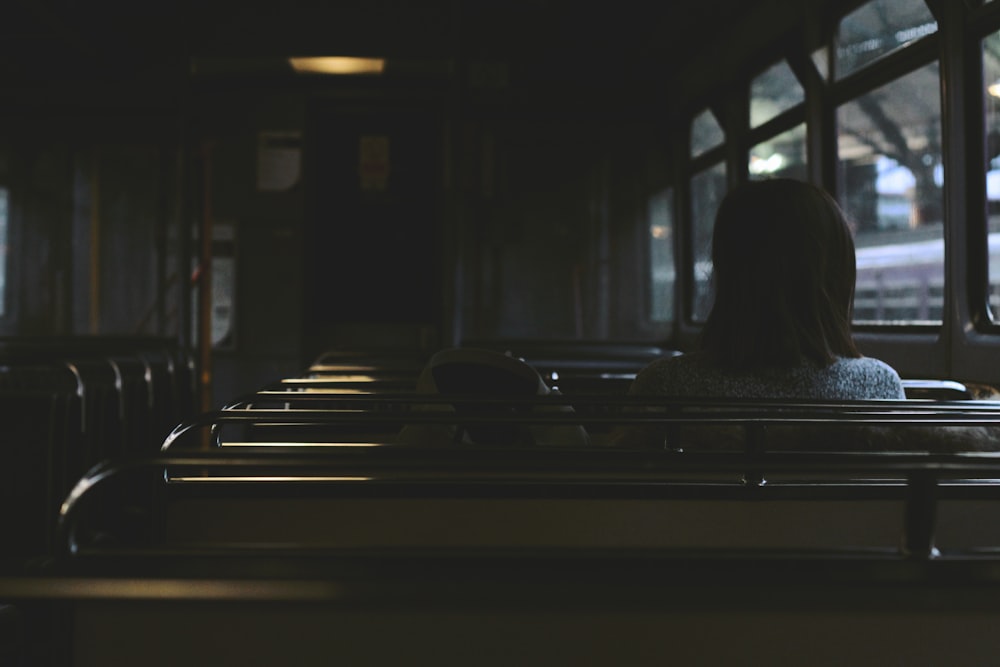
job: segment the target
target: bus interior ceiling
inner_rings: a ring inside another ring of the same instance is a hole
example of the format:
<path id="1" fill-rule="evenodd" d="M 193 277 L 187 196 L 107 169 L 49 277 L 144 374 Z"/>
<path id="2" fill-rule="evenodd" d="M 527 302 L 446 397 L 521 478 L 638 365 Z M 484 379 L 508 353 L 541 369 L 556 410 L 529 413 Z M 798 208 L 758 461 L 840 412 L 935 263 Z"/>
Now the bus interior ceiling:
<path id="1" fill-rule="evenodd" d="M 805 8 L 795 0 L 701 0 L 694 2 L 583 4 L 559 0 L 381 0 L 374 2 L 126 2 L 122 0 L 12 1 L 0 31 L 0 69 L 5 125 L 0 131 L 0 185 L 9 191 L 9 249 L 0 335 L 147 334 L 175 336 L 197 348 L 211 341 L 215 403 L 297 371 L 328 347 L 391 346 L 427 352 L 464 341 L 501 338 L 642 341 L 683 349 L 691 344 L 690 331 L 663 315 L 645 276 L 651 203 L 669 181 L 680 121 L 718 84 L 745 67 L 748 53 L 764 62 L 790 33 L 802 40 Z M 383 59 L 379 76 L 336 77 L 296 74 L 289 57 L 340 56 Z M 810 2 L 810 16 L 842 10 L 854 0 Z"/>

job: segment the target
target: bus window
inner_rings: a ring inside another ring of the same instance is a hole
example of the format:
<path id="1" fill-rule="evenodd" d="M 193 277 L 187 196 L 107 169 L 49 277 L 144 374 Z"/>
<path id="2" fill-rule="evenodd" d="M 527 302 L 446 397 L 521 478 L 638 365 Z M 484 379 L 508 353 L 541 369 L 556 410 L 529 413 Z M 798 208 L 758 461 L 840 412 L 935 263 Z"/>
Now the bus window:
<path id="1" fill-rule="evenodd" d="M 987 155 L 986 191 L 987 195 L 989 254 L 989 304 L 992 317 L 995 321 L 1000 310 L 1000 32 L 986 37 L 983 41 L 983 63 L 984 85 L 986 92 L 984 105 Z"/>
<path id="2" fill-rule="evenodd" d="M 710 288 L 711 268 L 711 241 L 715 215 L 719 204 L 727 191 L 727 178 L 725 164 L 720 162 L 694 175 L 691 179 L 691 217 L 693 225 L 693 233 L 692 237 L 694 265 L 692 304 L 692 316 L 695 321 L 705 321 L 711 306 L 711 292 Z"/>
<path id="3" fill-rule="evenodd" d="M 867 66 L 884 56 L 909 43 L 937 31 L 937 24 L 923 0 L 872 0 L 846 16 L 840 23 L 837 34 L 835 74 L 841 78 Z"/>
<path id="4" fill-rule="evenodd" d="M 858 274 L 854 316 L 856 322 L 941 322 L 942 316 L 944 271 L 943 194 L 939 84 L 939 69 L 936 61 L 838 108 L 838 153 L 842 204 L 854 229 L 858 255 Z"/>
<path id="5" fill-rule="evenodd" d="M 706 109 L 693 120 L 691 128 L 691 157 L 694 158 L 722 144 L 724 140 L 724 132 L 712 112 Z"/>
<path id="6" fill-rule="evenodd" d="M 653 195 L 649 202 L 649 249 L 650 283 L 648 311 L 653 322 L 670 322 L 674 317 L 674 291 L 675 273 L 673 235 L 673 188 L 667 188 Z"/>
<path id="7" fill-rule="evenodd" d="M 807 180 L 806 165 L 806 124 L 799 124 L 791 129 L 756 145 L 750 151 L 748 168 L 751 179 L 782 177 L 794 178 L 800 180 Z"/>
<path id="8" fill-rule="evenodd" d="M 804 102 L 805 97 L 803 88 L 788 65 L 786 61 L 782 60 L 765 71 L 754 79 L 751 86 L 750 121 L 751 128 L 757 127 L 786 111 Z"/>

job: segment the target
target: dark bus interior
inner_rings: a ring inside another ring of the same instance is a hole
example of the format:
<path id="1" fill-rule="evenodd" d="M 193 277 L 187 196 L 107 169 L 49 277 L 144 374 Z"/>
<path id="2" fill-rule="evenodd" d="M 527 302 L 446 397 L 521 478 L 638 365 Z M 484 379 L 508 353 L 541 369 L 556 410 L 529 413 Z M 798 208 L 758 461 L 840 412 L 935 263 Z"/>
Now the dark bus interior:
<path id="1" fill-rule="evenodd" d="M 1000 324 L 1000 103 L 1000 0 L 688 0 L 591 4 L 554 0 L 184 1 L 8 0 L 0 24 L 0 665 L 47 667 L 102 665 L 323 665 L 988 664 L 997 656 L 1000 576 Z M 902 377 L 907 400 L 786 401 L 629 397 L 632 380 L 647 363 L 696 350 L 710 297 L 709 225 L 719 198 L 735 184 L 774 173 L 825 185 L 852 217 L 859 255 L 853 331 L 862 353 L 887 361 Z"/>
<path id="2" fill-rule="evenodd" d="M 745 2 L 627 3 L 610 8 L 557 2 L 187 3 L 17 3 L 2 29 L 5 111 L 3 175 L 11 190 L 5 306 L 0 331 L 9 336 L 144 335 L 175 337 L 200 349 L 211 340 L 212 406 L 268 381 L 297 371 L 328 347 L 382 344 L 428 352 L 464 341 L 501 338 L 641 342 L 684 348 L 692 335 L 681 323 L 650 316 L 660 298 L 644 284 L 641 226 L 649 193 L 668 181 L 673 124 L 756 44 L 767 44 L 800 9 Z M 385 59 L 381 76 L 295 75 L 287 58 L 332 54 Z M 215 268 L 218 285 L 211 332 L 201 331 L 200 289 L 187 289 L 190 267 Z M 359 137 L 371 137 L 369 158 L 359 157 Z"/>

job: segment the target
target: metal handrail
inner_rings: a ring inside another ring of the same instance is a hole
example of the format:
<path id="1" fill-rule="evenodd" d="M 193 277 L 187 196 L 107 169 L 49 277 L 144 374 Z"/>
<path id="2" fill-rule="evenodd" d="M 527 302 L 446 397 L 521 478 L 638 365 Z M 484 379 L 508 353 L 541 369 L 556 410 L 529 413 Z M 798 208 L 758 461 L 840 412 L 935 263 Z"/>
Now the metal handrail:
<path id="1" fill-rule="evenodd" d="M 391 491 L 391 498 L 402 492 L 436 495 L 450 489 L 461 495 L 471 492 L 499 497 L 548 497 L 553 493 L 576 498 L 628 498 L 637 493 L 669 498 L 681 491 L 684 498 L 807 499 L 861 500 L 890 497 L 906 502 L 903 556 L 923 558 L 938 557 L 933 540 L 937 502 L 947 498 L 1000 499 L 1000 457 L 981 455 L 907 455 L 880 453 L 684 453 L 604 450 L 470 449 L 437 452 L 415 448 L 391 448 L 370 452 L 342 451 L 264 456 L 250 452 L 232 456 L 217 451 L 180 456 L 157 456 L 107 461 L 94 467 L 73 489 L 60 509 L 57 540 L 71 555 L 81 552 L 75 528 L 96 489 L 117 478 L 146 471 L 166 483 L 190 484 L 194 479 L 223 489 L 243 485 L 249 493 L 262 484 L 290 489 L 305 486 L 312 490 L 341 489 L 380 493 Z"/>

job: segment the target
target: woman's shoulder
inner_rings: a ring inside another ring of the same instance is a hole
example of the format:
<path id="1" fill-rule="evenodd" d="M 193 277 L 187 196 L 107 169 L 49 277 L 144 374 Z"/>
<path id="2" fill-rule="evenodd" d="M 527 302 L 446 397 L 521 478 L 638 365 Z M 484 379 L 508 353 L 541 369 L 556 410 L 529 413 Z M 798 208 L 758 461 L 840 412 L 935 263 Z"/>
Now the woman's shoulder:
<path id="1" fill-rule="evenodd" d="M 630 388 L 628 393 L 634 395 L 661 395 L 675 393 L 673 388 L 686 386 L 693 377 L 700 376 L 704 371 L 706 364 L 702 352 L 692 352 L 684 354 L 661 358 L 650 363 L 638 373 Z"/>
<path id="2" fill-rule="evenodd" d="M 858 385 L 862 388 L 860 398 L 877 398 L 900 399 L 905 398 L 905 394 L 900 376 L 895 369 L 885 362 L 876 358 L 863 356 L 856 358 L 839 358 L 830 368 L 839 375 L 851 381 L 851 384 Z"/>
<path id="3" fill-rule="evenodd" d="M 863 356 L 858 358 L 846 357 L 839 357 L 832 365 L 846 372 L 859 373 L 871 373 L 879 375 L 886 375 L 898 377 L 898 373 L 887 363 L 879 359 L 872 357 Z"/>

